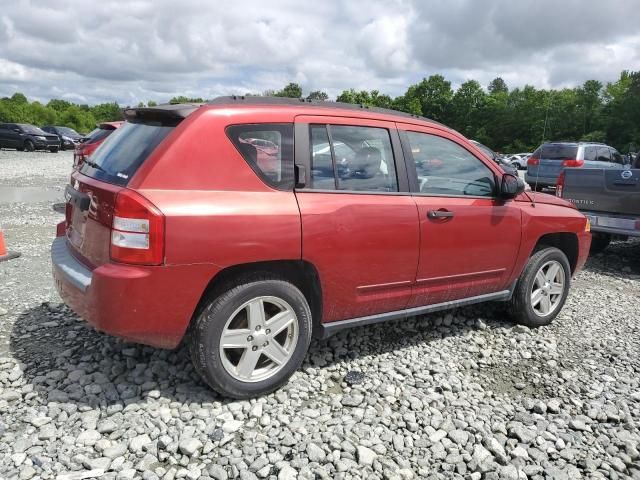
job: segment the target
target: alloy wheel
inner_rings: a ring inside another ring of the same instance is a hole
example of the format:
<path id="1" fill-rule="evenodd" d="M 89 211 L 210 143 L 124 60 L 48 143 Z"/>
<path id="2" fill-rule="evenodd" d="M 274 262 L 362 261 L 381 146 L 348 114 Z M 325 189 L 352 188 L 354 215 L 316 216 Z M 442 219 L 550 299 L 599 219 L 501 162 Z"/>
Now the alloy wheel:
<path id="1" fill-rule="evenodd" d="M 225 324 L 220 341 L 219 352 L 225 371 L 235 379 L 245 382 L 257 382 L 265 380 L 273 376 L 285 366 L 293 354 L 298 340 L 298 320 L 294 310 L 287 302 L 280 298 L 271 296 L 263 296 L 249 300 L 236 309 Z"/>
<path id="2" fill-rule="evenodd" d="M 549 315 L 555 311 L 561 303 L 565 287 L 565 272 L 559 261 L 551 260 L 542 265 L 536 274 L 532 287 L 531 296 L 531 305 L 534 311 L 538 316 L 545 317 Z"/>

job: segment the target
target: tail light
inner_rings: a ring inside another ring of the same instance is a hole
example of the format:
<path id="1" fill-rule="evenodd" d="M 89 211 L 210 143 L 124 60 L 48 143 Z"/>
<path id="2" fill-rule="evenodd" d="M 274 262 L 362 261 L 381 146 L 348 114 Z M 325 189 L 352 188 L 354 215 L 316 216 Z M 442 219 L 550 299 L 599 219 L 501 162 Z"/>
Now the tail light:
<path id="1" fill-rule="evenodd" d="M 129 190 L 123 190 L 117 194 L 112 225 L 110 255 L 112 260 L 121 263 L 152 265 L 158 265 L 163 263 L 164 255 L 164 216 L 154 205 L 141 195 Z"/>
<path id="2" fill-rule="evenodd" d="M 557 180 L 556 189 L 556 196 L 562 198 L 563 190 L 565 179 L 565 173 L 566 172 L 562 171 L 559 176 Z"/>
<path id="3" fill-rule="evenodd" d="M 527 161 L 527 165 L 530 166 L 535 166 L 539 165 L 539 159 L 536 157 L 529 157 Z"/>
<path id="4" fill-rule="evenodd" d="M 569 159 L 562 161 L 562 166 L 565 167 L 578 168 L 583 166 L 584 164 L 584 160 Z"/>

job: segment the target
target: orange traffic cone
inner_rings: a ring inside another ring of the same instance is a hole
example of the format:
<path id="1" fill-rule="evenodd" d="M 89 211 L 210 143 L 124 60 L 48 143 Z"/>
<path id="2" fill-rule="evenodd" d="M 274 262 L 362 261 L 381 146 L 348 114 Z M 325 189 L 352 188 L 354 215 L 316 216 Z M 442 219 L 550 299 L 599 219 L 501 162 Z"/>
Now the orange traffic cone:
<path id="1" fill-rule="evenodd" d="M 16 252 L 10 252 L 7 250 L 2 230 L 0 230 L 0 262 L 11 259 L 16 258 L 20 256 L 20 253 Z"/>

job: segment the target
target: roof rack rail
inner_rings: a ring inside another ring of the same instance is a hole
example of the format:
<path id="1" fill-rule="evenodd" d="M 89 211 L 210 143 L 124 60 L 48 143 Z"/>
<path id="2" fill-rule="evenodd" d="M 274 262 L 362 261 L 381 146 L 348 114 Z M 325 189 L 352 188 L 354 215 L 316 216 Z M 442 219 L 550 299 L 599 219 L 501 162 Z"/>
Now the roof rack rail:
<path id="1" fill-rule="evenodd" d="M 354 104 L 339 102 L 315 100 L 300 98 L 242 95 L 234 95 L 230 96 L 221 96 L 207 102 L 208 105 L 226 105 L 236 103 L 250 105 L 272 105 L 305 106 L 312 105 L 315 107 L 328 108 L 344 110 L 363 110 L 372 112 L 422 120 L 441 125 L 441 123 L 428 118 L 417 115 L 390 109 L 369 106 L 361 104 Z"/>

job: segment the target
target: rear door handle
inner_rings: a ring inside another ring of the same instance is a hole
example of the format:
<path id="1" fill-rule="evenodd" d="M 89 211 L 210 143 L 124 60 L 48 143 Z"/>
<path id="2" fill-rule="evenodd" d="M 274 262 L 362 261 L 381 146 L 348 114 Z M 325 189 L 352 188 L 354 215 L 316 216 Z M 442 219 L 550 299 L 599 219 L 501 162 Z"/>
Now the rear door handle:
<path id="1" fill-rule="evenodd" d="M 450 218 L 454 217 L 454 213 L 450 211 L 446 210 L 430 210 L 427 214 L 428 218 L 435 219 L 439 219 Z"/>

